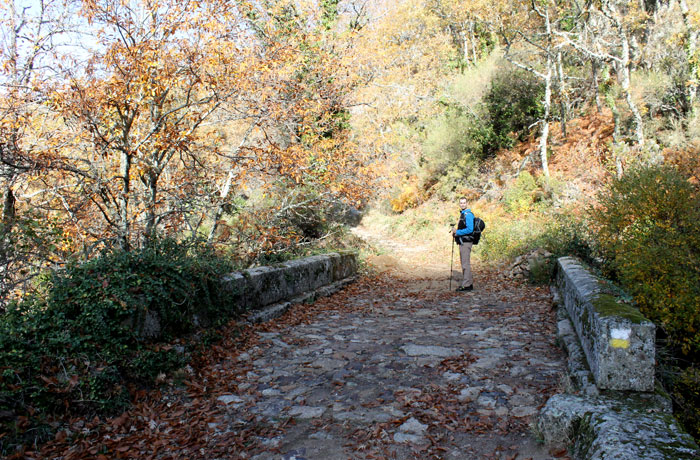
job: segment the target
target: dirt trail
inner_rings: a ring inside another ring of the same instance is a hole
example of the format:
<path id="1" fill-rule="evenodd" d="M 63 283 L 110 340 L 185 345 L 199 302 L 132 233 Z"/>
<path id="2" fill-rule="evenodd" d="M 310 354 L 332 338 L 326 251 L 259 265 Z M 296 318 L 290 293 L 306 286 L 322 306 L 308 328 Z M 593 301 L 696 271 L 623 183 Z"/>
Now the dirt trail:
<path id="1" fill-rule="evenodd" d="M 396 278 L 410 280 L 419 280 L 421 287 L 427 287 L 438 290 L 444 290 L 445 286 L 449 287 L 449 258 L 445 259 L 445 254 L 439 254 L 432 253 L 428 246 L 419 241 L 400 241 L 383 235 L 379 235 L 371 229 L 364 226 L 359 226 L 352 229 L 353 233 L 380 251 L 380 255 L 370 255 L 367 259 L 368 264 L 376 271 L 387 274 Z M 457 265 L 453 267 L 453 276 L 457 276 L 459 272 L 459 262 L 457 253 L 455 262 Z M 445 234 L 445 253 L 449 250 L 449 235 Z M 446 283 L 440 283 L 441 278 Z"/>
<path id="2" fill-rule="evenodd" d="M 383 256 L 369 257 L 381 274 L 366 276 L 337 294 L 308 305 L 296 305 L 285 316 L 262 325 L 242 327 L 230 325 L 227 338 L 204 357 L 184 386 L 160 395 L 150 395 L 128 413 L 87 438 L 82 446 L 73 446 L 63 451 L 46 449 L 47 458 L 84 458 L 77 453 L 92 450 L 107 458 L 175 458 L 283 460 L 407 459 L 458 459 L 541 460 L 566 457 L 565 452 L 550 452 L 538 443 L 530 427 L 533 417 L 551 394 L 556 392 L 564 369 L 563 353 L 555 346 L 555 323 L 548 289 L 515 284 L 495 271 L 475 270 L 475 292 L 464 293 L 449 292 L 447 270 L 438 264 L 419 262 L 421 247 L 375 237 L 365 228 L 356 232 L 386 250 Z"/>

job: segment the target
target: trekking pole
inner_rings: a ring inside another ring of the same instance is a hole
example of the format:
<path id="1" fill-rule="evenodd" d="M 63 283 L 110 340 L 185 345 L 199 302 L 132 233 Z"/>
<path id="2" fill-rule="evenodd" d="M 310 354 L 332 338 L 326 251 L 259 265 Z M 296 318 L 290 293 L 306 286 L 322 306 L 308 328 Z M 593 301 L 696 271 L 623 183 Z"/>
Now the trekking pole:
<path id="1" fill-rule="evenodd" d="M 452 250 L 450 268 L 450 272 L 449 279 L 450 277 L 449 284 L 449 289 L 451 292 L 451 283 L 453 275 L 452 266 L 453 268 L 453 262 L 454 248 L 455 242 L 454 244 L 454 239 L 453 237 L 452 246 Z"/>
<path id="2" fill-rule="evenodd" d="M 451 292 L 451 283 L 453 275 L 453 270 L 452 272 L 453 264 L 454 248 L 455 244 L 455 240 L 453 236 L 451 237 L 452 241 L 452 245 L 451 260 L 450 266 L 449 283 L 449 289 Z"/>

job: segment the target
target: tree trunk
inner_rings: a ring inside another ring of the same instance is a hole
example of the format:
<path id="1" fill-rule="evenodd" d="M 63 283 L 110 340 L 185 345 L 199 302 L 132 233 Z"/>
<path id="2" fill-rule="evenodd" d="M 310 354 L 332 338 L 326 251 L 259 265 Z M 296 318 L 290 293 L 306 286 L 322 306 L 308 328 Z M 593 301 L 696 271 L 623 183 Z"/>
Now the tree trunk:
<path id="1" fill-rule="evenodd" d="M 614 146 L 620 146 L 620 129 L 621 123 L 619 111 L 612 95 L 606 95 L 606 102 L 611 110 L 613 117 L 614 128 L 613 133 L 613 142 Z M 613 148 L 613 153 L 615 161 L 616 172 L 617 178 L 621 178 L 623 173 L 622 161 L 618 150 Z"/>
<path id="2" fill-rule="evenodd" d="M 636 105 L 632 97 L 630 89 L 631 84 L 630 79 L 631 66 L 629 37 L 623 21 L 620 15 L 615 8 L 609 1 L 604 4 L 607 9 L 614 24 L 620 35 L 621 53 L 620 59 L 617 63 L 617 72 L 622 91 L 629 108 L 634 118 L 636 142 L 641 148 L 644 144 L 643 122 L 641 114 Z"/>
<path id="3" fill-rule="evenodd" d="M 564 85 L 564 80 L 562 60 L 562 55 L 560 49 L 557 54 L 557 75 L 559 91 L 559 95 L 560 113 L 562 134 L 564 139 L 568 138 L 567 137 L 567 104 L 566 91 Z"/>
<path id="4" fill-rule="evenodd" d="M 235 165 L 232 165 L 228 172 L 226 181 L 220 192 L 220 202 L 211 218 L 212 222 L 212 226 L 207 237 L 207 244 L 210 245 L 213 241 L 218 225 L 220 219 L 223 214 L 225 204 L 230 193 L 231 187 L 234 177 L 234 169 Z M 235 151 L 233 156 L 237 156 L 255 128 L 257 122 L 253 122 L 246 131 L 241 141 Z"/>
<path id="5" fill-rule="evenodd" d="M 592 72 L 592 76 L 594 88 L 595 100 L 597 111 L 600 114 L 602 110 L 602 105 L 601 105 L 599 85 L 598 76 L 599 62 L 595 59 L 591 59 Z"/>
<path id="6" fill-rule="evenodd" d="M 641 114 L 636 105 L 632 97 L 631 91 L 630 72 L 629 45 L 626 34 L 622 32 L 622 59 L 618 66 L 618 73 L 622 90 L 629 108 L 632 112 L 635 124 L 635 135 L 636 141 L 639 146 L 643 146 L 645 141 L 643 131 L 643 122 Z"/>
<path id="7" fill-rule="evenodd" d="M 686 96 L 688 103 L 689 111 L 694 112 L 694 103 L 697 95 L 698 87 L 698 76 L 699 72 L 698 65 L 699 56 L 697 56 L 697 48 L 698 32 L 693 26 L 690 16 L 690 12 L 686 0 L 679 0 L 683 20 L 686 30 L 686 53 L 689 69 L 689 79 L 686 85 Z"/>
<path id="8" fill-rule="evenodd" d="M 470 36 L 473 59 L 474 65 L 476 65 L 478 61 L 478 57 L 477 46 L 478 42 L 476 38 L 475 24 L 472 20 L 472 22 L 470 22 Z"/>
<path id="9" fill-rule="evenodd" d="M 147 194 L 147 202 L 144 237 L 143 238 L 145 244 L 154 238 L 156 230 L 156 216 L 158 192 L 158 182 L 159 174 L 156 172 L 151 172 L 146 177 L 146 185 L 148 189 Z"/>
<path id="10" fill-rule="evenodd" d="M 16 213 L 14 192 L 11 185 L 12 181 L 8 180 L 5 186 L 3 201 L 4 205 L 2 215 L 2 221 L 0 224 L 0 289 L 2 289 L 2 295 L 3 299 L 8 288 L 9 282 L 12 245 L 10 237 L 14 223 Z"/>
<path id="11" fill-rule="evenodd" d="M 466 31 L 463 28 L 459 35 L 459 38 L 461 42 L 461 46 L 462 56 L 461 56 L 463 63 L 461 67 L 464 68 L 464 66 L 468 65 L 470 60 L 469 51 L 469 42 Z"/>
<path id="12" fill-rule="evenodd" d="M 229 170 L 228 176 L 220 194 L 222 201 L 217 207 L 213 216 L 212 217 L 212 224 L 211 228 L 207 237 L 207 245 L 211 245 L 213 241 L 220 220 L 223 214 L 224 208 L 224 203 L 230 193 L 232 183 L 234 174 L 233 175 L 233 170 Z"/>
<path id="13" fill-rule="evenodd" d="M 16 201 L 12 187 L 9 180 L 5 187 L 3 194 L 3 202 L 2 225 L 3 233 L 6 234 L 10 231 L 14 222 L 16 211 L 15 205 Z"/>
<path id="14" fill-rule="evenodd" d="M 551 104 L 552 86 L 552 77 L 554 64 L 552 56 L 551 42 L 552 36 L 552 30 L 549 16 L 549 12 L 545 10 L 543 17 L 545 19 L 547 42 L 547 48 L 545 52 L 546 58 L 546 74 L 544 75 L 545 85 L 545 93 L 543 102 L 544 114 L 541 124 L 540 140 L 539 145 L 540 156 L 543 172 L 548 179 L 549 175 L 547 152 Z"/>
<path id="15" fill-rule="evenodd" d="M 125 152 L 122 152 L 120 160 L 120 170 L 122 185 L 119 197 L 119 217 L 120 219 L 117 231 L 118 231 L 118 242 L 121 249 L 127 251 L 130 249 L 129 234 L 130 229 L 129 220 L 129 208 L 130 182 L 131 160 L 130 155 Z"/>
<path id="16" fill-rule="evenodd" d="M 542 167 L 545 177 L 549 177 L 547 151 L 549 128 L 549 123 L 551 103 L 552 83 L 552 70 L 553 64 L 551 55 L 547 54 L 547 72 L 545 76 L 545 94 L 543 102 L 544 110 L 544 115 L 541 124 L 539 147 L 540 156 Z"/>

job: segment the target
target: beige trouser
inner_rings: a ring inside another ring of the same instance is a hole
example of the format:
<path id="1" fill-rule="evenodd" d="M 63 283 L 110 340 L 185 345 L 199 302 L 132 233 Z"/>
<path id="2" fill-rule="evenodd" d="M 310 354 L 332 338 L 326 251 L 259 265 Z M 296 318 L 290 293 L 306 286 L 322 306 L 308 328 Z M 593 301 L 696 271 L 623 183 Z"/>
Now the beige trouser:
<path id="1" fill-rule="evenodd" d="M 469 242 L 468 243 L 464 243 L 459 246 L 460 252 L 460 260 L 462 268 L 463 276 L 461 287 L 467 287 L 472 285 L 473 281 L 470 263 L 470 256 L 472 248 L 473 243 Z"/>

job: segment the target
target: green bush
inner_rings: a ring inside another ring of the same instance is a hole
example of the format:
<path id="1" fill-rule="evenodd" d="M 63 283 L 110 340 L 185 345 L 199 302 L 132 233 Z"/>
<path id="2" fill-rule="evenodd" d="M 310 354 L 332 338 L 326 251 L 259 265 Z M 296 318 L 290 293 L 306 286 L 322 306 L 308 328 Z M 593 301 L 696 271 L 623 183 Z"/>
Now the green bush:
<path id="1" fill-rule="evenodd" d="M 674 413 L 687 431 L 696 439 L 700 439 L 700 368 L 691 366 L 680 372 L 673 380 L 671 393 L 674 403 Z"/>
<path id="2" fill-rule="evenodd" d="M 231 270 L 231 265 L 200 244 L 166 240 L 153 243 L 142 249 L 128 252 L 117 250 L 85 263 L 73 265 L 45 276 L 37 293 L 10 307 L 0 319 L 0 411 L 30 417 L 35 424 L 51 414 L 107 412 L 121 410 L 129 402 L 128 385 L 152 384 L 160 374 L 183 366 L 187 358 L 182 349 L 177 351 L 163 344 L 176 336 L 193 331 L 199 323 L 213 324 L 235 313 L 234 304 L 218 286 L 220 275 Z M 147 339 L 134 327 L 147 312 L 158 315 L 161 331 L 157 338 Z M 21 437 L 16 427 L 4 426 L 9 432 Z"/>
<path id="3" fill-rule="evenodd" d="M 530 210 L 535 200 L 535 192 L 538 187 L 534 178 L 528 171 L 524 171 L 518 175 L 514 184 L 505 191 L 503 199 L 507 210 L 512 213 L 519 214 L 527 212 Z"/>
<path id="4" fill-rule="evenodd" d="M 514 71 L 496 73 L 482 102 L 474 93 L 466 95 L 460 85 L 453 90 L 468 100 L 458 103 L 454 99 L 440 101 L 445 109 L 443 114 L 433 120 L 427 127 L 422 156 L 419 160 L 420 184 L 424 190 L 431 190 L 444 199 L 452 199 L 456 189 L 478 185 L 477 173 L 479 162 L 491 156 L 500 149 L 512 147 L 516 139 L 522 139 L 530 126 L 541 117 L 542 84 L 527 72 Z M 485 75 L 492 75 L 490 70 Z"/>
<path id="5" fill-rule="evenodd" d="M 555 273 L 556 261 L 555 257 L 543 257 L 532 260 L 528 274 L 528 280 L 531 284 L 543 286 L 550 285 Z"/>
<path id="6" fill-rule="evenodd" d="M 700 205 L 692 187 L 674 168 L 662 166 L 633 169 L 620 179 L 614 180 L 599 196 L 600 208 L 592 212 L 591 220 L 595 228 L 599 251 L 605 260 L 605 267 L 611 275 L 619 279 L 638 304 L 642 313 L 665 330 L 671 343 L 697 363 L 700 356 L 700 259 Z"/>
<path id="7" fill-rule="evenodd" d="M 543 84 L 535 76 L 528 72 L 520 70 L 515 70 L 508 72 L 501 72 L 497 74 L 485 99 L 490 121 L 492 135 L 487 150 L 483 153 L 487 156 L 493 154 L 501 148 L 509 148 L 513 146 L 516 140 L 523 140 L 532 124 L 539 120 L 543 114 L 542 100 L 544 93 Z"/>
<path id="8" fill-rule="evenodd" d="M 576 256 L 589 263 L 593 262 L 593 250 L 591 246 L 592 235 L 589 226 L 582 218 L 578 217 L 569 210 L 563 209 L 554 214 L 535 212 L 519 215 L 515 218 L 509 216 L 487 215 L 485 219 L 489 225 L 478 246 L 480 256 L 485 260 L 501 262 L 511 260 L 534 249 L 542 248 L 552 253 L 554 258 L 564 256 Z M 544 264 L 536 276 L 539 279 L 543 279 L 547 270 L 552 267 Z"/>
<path id="9" fill-rule="evenodd" d="M 537 243 L 545 228 L 545 216 L 537 213 L 522 215 L 515 219 L 507 216 L 487 215 L 483 217 L 488 226 L 482 236 L 478 246 L 477 253 L 482 260 L 496 262 L 505 262 L 536 248 Z"/>
<path id="10" fill-rule="evenodd" d="M 444 175 L 449 174 L 454 175 L 454 169 L 469 171 L 476 158 L 481 158 L 492 138 L 491 129 L 486 118 L 469 113 L 464 107 L 449 105 L 444 115 L 432 121 L 429 127 L 423 146 L 423 155 L 419 161 L 422 172 L 421 181 L 426 189 L 440 181 L 444 184 L 445 180 L 440 178 Z M 441 183 L 440 188 L 444 188 Z"/>
<path id="11" fill-rule="evenodd" d="M 593 237 L 588 226 L 582 219 L 565 211 L 560 211 L 550 219 L 547 219 L 544 223 L 542 233 L 537 237 L 535 247 L 541 247 L 552 253 L 554 257 L 574 256 L 590 264 L 594 264 L 593 251 L 591 241 Z"/>
<path id="12" fill-rule="evenodd" d="M 457 194 L 462 194 L 465 188 L 480 185 L 478 171 L 478 161 L 471 155 L 465 155 L 458 161 L 449 166 L 447 170 L 437 183 L 434 188 L 438 197 L 444 200 L 450 201 L 455 199 Z"/>

